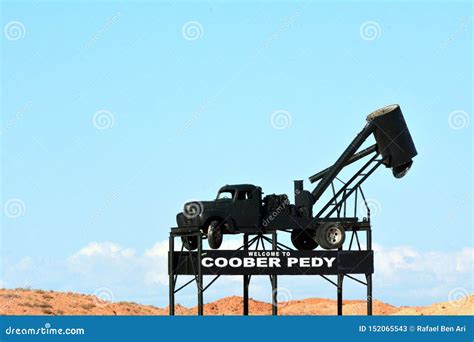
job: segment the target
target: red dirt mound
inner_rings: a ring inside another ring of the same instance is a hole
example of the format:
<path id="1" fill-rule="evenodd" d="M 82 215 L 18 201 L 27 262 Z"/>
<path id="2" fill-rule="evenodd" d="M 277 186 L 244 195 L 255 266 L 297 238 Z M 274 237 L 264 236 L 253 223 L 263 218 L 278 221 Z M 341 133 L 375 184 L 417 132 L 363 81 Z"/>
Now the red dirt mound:
<path id="1" fill-rule="evenodd" d="M 160 308 L 128 302 L 109 302 L 103 301 L 94 296 L 68 292 L 67 293 L 50 291 L 21 289 L 0 289 L 0 315 L 168 315 L 168 308 Z M 474 315 L 474 294 L 455 302 L 436 303 L 426 307 L 397 307 L 375 300 L 373 304 L 373 315 Z M 336 304 L 334 300 L 315 298 L 302 299 L 279 303 L 279 315 L 336 315 Z M 204 305 L 204 315 L 242 315 L 243 301 L 241 297 L 233 296 L 224 298 Z M 366 302 L 358 300 L 344 300 L 343 313 L 347 315 L 366 315 Z M 249 303 L 249 310 L 251 315 L 271 315 L 271 304 L 251 299 Z M 188 308 L 177 304 L 175 310 L 176 315 L 197 315 L 197 307 Z"/>

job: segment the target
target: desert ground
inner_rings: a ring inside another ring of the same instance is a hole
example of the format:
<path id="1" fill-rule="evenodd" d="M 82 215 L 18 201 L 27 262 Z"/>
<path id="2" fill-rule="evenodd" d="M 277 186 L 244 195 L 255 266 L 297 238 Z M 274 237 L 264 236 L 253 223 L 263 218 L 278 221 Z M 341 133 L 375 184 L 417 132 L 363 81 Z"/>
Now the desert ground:
<path id="1" fill-rule="evenodd" d="M 103 301 L 94 296 L 69 292 L 60 292 L 24 289 L 0 289 L 0 315 L 168 315 L 168 309 L 128 302 L 111 302 Z M 373 302 L 374 315 L 474 315 L 474 294 L 454 302 L 442 302 L 423 307 L 419 306 L 407 306 L 397 307 L 377 300 Z M 309 298 L 302 300 L 295 300 L 279 303 L 279 315 L 336 315 L 336 304 L 334 300 L 318 298 Z M 216 301 L 205 304 L 204 315 L 242 315 L 242 298 L 235 296 L 222 298 Z M 345 300 L 342 312 L 347 315 L 366 315 L 366 302 L 358 300 Z M 271 304 L 251 299 L 249 303 L 250 315 L 271 315 Z M 176 308 L 176 315 L 197 315 L 197 307 L 187 308 L 178 304 Z"/>

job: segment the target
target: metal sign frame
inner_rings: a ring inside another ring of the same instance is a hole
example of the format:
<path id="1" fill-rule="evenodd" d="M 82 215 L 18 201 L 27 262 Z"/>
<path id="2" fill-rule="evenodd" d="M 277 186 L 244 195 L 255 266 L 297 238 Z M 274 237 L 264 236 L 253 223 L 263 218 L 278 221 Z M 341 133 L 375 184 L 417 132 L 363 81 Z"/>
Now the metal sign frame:
<path id="1" fill-rule="evenodd" d="M 168 262 L 169 284 L 169 315 L 175 315 L 175 294 L 195 281 L 197 287 L 198 315 L 204 315 L 204 292 L 220 277 L 226 275 L 242 275 L 243 283 L 243 315 L 249 315 L 249 289 L 251 277 L 257 275 L 269 275 L 272 291 L 272 315 L 278 315 L 278 276 L 285 275 L 318 275 L 335 286 L 337 290 L 337 315 L 343 315 L 343 290 L 344 278 L 348 278 L 367 287 L 367 315 L 372 315 L 372 290 L 373 256 L 370 219 L 348 227 L 346 232 L 351 234 L 348 250 L 341 249 L 334 251 L 297 251 L 279 242 L 277 238 L 277 231 L 255 234 L 243 234 L 243 245 L 235 250 L 203 250 L 203 241 L 205 237 L 198 228 L 192 229 L 172 228 L 169 237 L 169 253 Z M 287 267 L 278 268 L 264 267 L 247 270 L 242 267 L 231 268 L 227 267 L 203 267 L 202 258 L 208 256 L 228 258 L 233 256 L 240 257 L 247 256 L 249 251 L 269 251 L 289 253 L 297 258 L 304 257 L 317 258 L 323 255 L 337 258 L 333 267 L 314 270 L 307 268 L 294 269 L 290 271 Z M 181 247 L 180 251 L 175 251 L 175 238 L 197 236 L 198 240 L 198 246 L 197 251 L 189 251 Z M 183 285 L 177 287 L 178 275 L 193 275 L 194 277 Z M 366 248 L 362 250 L 358 233 L 366 232 Z M 213 276 L 212 280 L 204 285 L 204 276 Z M 357 273 L 365 276 L 365 281 L 356 278 Z M 265 249 L 265 243 L 271 244 L 271 249 Z M 330 276 L 336 276 L 336 280 L 331 279 Z"/>

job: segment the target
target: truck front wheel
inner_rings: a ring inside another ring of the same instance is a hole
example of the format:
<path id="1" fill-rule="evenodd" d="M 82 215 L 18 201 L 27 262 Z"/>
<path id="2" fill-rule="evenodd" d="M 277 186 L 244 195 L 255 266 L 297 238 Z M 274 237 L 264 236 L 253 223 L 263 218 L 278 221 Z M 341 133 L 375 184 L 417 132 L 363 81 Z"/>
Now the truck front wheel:
<path id="1" fill-rule="evenodd" d="M 222 225 L 217 221 L 212 221 L 209 226 L 208 229 L 207 234 L 208 242 L 209 246 L 213 249 L 218 249 L 221 245 L 223 240 Z"/>

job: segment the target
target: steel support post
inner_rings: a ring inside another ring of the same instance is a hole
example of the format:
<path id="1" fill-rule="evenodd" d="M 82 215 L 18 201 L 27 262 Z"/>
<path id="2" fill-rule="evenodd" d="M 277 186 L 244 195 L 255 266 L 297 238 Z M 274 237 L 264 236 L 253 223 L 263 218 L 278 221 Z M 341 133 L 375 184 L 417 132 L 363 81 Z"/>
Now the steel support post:
<path id="1" fill-rule="evenodd" d="M 248 315 L 249 313 L 249 284 L 250 276 L 247 275 L 243 275 L 243 315 Z M 243 239 L 244 251 L 248 251 L 248 234 L 244 233 Z"/>
<path id="2" fill-rule="evenodd" d="M 275 274 L 271 276 L 272 278 L 272 315 L 276 316 L 278 313 L 277 287 L 277 275 Z M 275 251 L 277 250 L 277 233 L 276 231 L 272 233 L 272 250 Z"/>
<path id="3" fill-rule="evenodd" d="M 367 315 L 371 316 L 372 314 L 372 274 L 366 274 L 367 290 Z"/>
<path id="4" fill-rule="evenodd" d="M 343 313 L 343 281 L 344 275 L 342 274 L 338 274 L 337 277 L 337 315 L 342 315 Z"/>
<path id="5" fill-rule="evenodd" d="M 174 274 L 175 272 L 173 263 L 174 241 L 174 237 L 171 233 L 169 239 L 169 253 L 168 257 L 169 287 L 169 314 L 170 316 L 174 316 L 175 312 L 175 292 L 174 294 L 175 288 Z"/>
<path id="6" fill-rule="evenodd" d="M 199 232 L 198 236 L 198 240 L 197 261 L 197 277 L 198 299 L 198 315 L 203 315 L 203 284 L 202 265 L 201 261 L 202 257 L 202 236 Z"/>
<path id="7" fill-rule="evenodd" d="M 366 274 L 367 290 L 367 315 L 371 316 L 372 314 L 372 301 L 373 297 L 372 290 L 372 274 Z M 372 251 L 372 234 L 370 222 L 370 216 L 369 219 L 369 227 L 366 234 L 367 238 L 367 250 Z"/>

